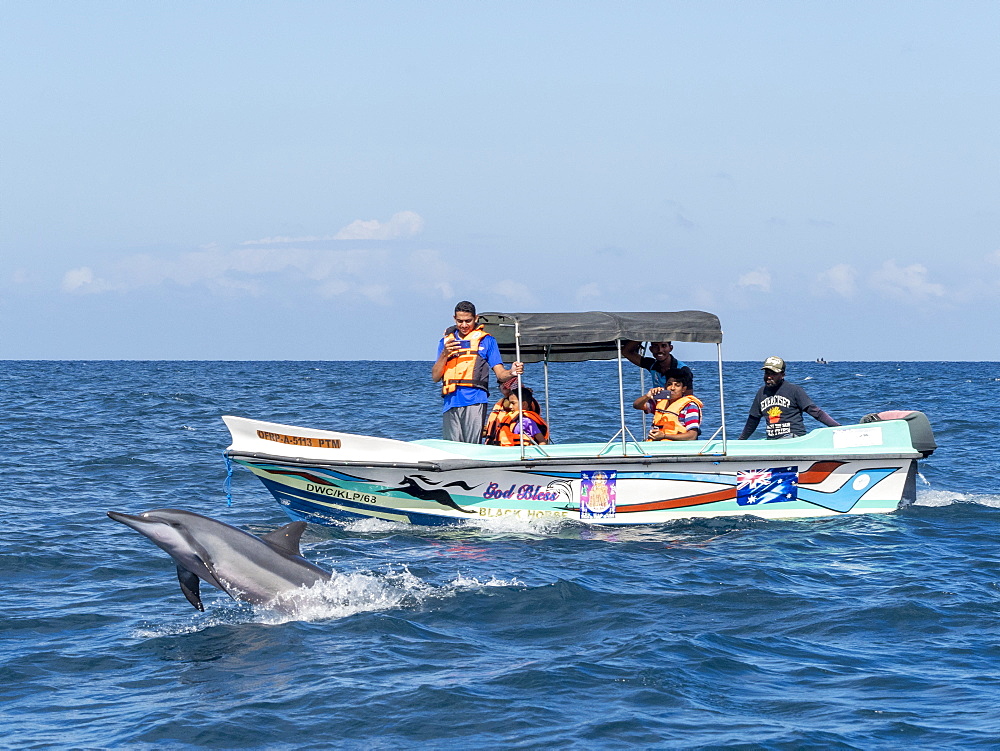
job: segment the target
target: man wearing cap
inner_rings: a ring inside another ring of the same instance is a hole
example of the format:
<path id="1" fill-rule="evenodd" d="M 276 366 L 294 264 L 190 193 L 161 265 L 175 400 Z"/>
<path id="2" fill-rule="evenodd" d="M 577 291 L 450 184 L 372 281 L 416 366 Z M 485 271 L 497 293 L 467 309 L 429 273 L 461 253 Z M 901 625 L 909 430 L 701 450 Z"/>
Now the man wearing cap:
<path id="1" fill-rule="evenodd" d="M 442 382 L 443 410 L 443 435 L 446 440 L 480 443 L 487 412 L 489 370 L 493 370 L 498 380 L 505 381 L 523 372 L 523 363 L 514 362 L 510 371 L 504 367 L 496 340 L 479 325 L 475 307 L 469 300 L 456 304 L 454 315 L 455 325 L 448 328 L 439 342 L 437 359 L 432 367 L 432 380 Z"/>
<path id="2" fill-rule="evenodd" d="M 683 370 L 693 377 L 689 367 L 672 355 L 673 346 L 671 341 L 651 342 L 649 346 L 650 357 L 642 357 L 639 353 L 641 343 L 637 341 L 627 340 L 622 343 L 622 355 L 628 360 L 634 364 L 649 371 L 653 387 L 666 388 L 666 373 L 671 370 Z"/>
<path id="3" fill-rule="evenodd" d="M 784 360 L 778 357 L 772 356 L 766 359 L 762 367 L 764 383 L 754 398 L 747 421 L 738 440 L 748 439 L 755 431 L 762 417 L 766 418 L 766 439 L 778 439 L 802 436 L 807 433 L 802 417 L 804 411 L 825 425 L 836 428 L 839 424 L 813 402 L 801 387 L 784 380 L 786 366 Z"/>

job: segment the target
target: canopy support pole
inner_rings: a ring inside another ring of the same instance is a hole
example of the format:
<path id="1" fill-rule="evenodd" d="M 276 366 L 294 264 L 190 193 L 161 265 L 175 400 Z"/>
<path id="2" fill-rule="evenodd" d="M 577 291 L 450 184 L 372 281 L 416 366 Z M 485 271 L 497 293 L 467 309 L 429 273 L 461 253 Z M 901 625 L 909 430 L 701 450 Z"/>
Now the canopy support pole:
<path id="1" fill-rule="evenodd" d="M 619 395 L 620 419 L 620 430 L 618 434 L 610 440 L 608 446 L 620 433 L 622 444 L 622 457 L 627 456 L 627 447 L 628 439 L 631 438 L 633 443 L 639 444 L 626 425 L 625 419 L 624 398 L 624 385 L 622 363 L 621 340 L 616 340 L 618 359 Z"/>
<path id="2" fill-rule="evenodd" d="M 647 413 L 644 409 L 642 412 L 642 426 L 644 439 L 649 434 L 646 426 L 647 418 Z M 640 366 L 640 379 L 641 393 L 646 394 L 644 373 L 646 369 Z M 640 363 L 642 358 L 646 353 L 646 343 L 643 342 L 640 353 L 639 351 Z"/>
<path id="3" fill-rule="evenodd" d="M 552 426 L 549 413 L 549 356 L 552 345 L 546 345 L 545 358 L 543 362 L 545 395 L 545 419 L 549 429 L 549 442 L 553 442 L 552 435 Z"/>
<path id="4" fill-rule="evenodd" d="M 523 462 L 525 458 L 525 453 L 523 411 L 523 394 L 522 390 L 523 374 L 517 378 L 518 417 L 518 425 L 520 428 L 519 434 L 520 458 Z M 515 318 L 515 360 L 521 362 L 520 347 L 520 335 L 519 322 Z"/>
<path id="5" fill-rule="evenodd" d="M 721 348 L 721 340 L 717 345 L 720 408 L 722 439 L 722 454 L 727 455 L 727 445 L 726 422 L 725 405 L 723 375 L 723 362 Z"/>
<path id="6" fill-rule="evenodd" d="M 627 453 L 627 437 L 625 421 L 624 402 L 624 390 L 622 361 L 621 340 L 616 338 L 619 388 L 619 400 L 623 458 Z"/>

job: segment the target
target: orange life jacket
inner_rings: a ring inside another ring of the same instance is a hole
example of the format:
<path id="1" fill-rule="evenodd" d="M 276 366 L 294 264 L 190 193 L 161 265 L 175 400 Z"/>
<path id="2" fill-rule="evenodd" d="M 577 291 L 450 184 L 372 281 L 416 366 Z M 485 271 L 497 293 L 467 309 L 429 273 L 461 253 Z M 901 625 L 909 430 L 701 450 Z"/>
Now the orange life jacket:
<path id="1" fill-rule="evenodd" d="M 505 399 L 500 399 L 494 406 L 487 418 L 483 431 L 483 443 L 487 445 L 501 445 L 499 441 L 499 437 L 501 426 L 515 419 L 516 416 L 509 412 L 504 406 Z"/>
<path id="2" fill-rule="evenodd" d="M 694 396 L 682 396 L 673 402 L 669 402 L 669 392 L 664 391 L 667 397 L 656 401 L 653 422 L 653 426 L 660 429 L 662 433 L 669 435 L 676 435 L 684 433 L 688 430 L 680 423 L 679 418 L 680 412 L 689 404 L 694 402 L 701 410 L 703 403 Z"/>
<path id="3" fill-rule="evenodd" d="M 482 339 L 487 335 L 482 327 L 478 327 L 470 332 L 467 337 L 462 338 L 455 327 L 451 327 L 446 331 L 446 335 L 451 335 L 458 341 L 470 342 L 469 347 L 460 349 L 448 358 L 443 375 L 442 392 L 443 397 L 452 393 L 460 386 L 476 388 L 488 392 L 488 378 L 490 369 L 486 360 L 479 356 L 479 349 Z"/>
<path id="4" fill-rule="evenodd" d="M 513 432 L 519 418 L 517 410 L 506 413 L 506 418 L 499 423 L 497 434 L 498 446 L 519 446 L 521 442 L 520 434 Z M 548 426 L 537 412 L 530 410 L 523 410 L 523 417 L 529 419 L 534 422 L 541 432 L 530 441 L 529 436 L 525 435 L 525 443 L 529 445 L 532 441 L 539 444 L 547 443 L 549 434 Z"/>

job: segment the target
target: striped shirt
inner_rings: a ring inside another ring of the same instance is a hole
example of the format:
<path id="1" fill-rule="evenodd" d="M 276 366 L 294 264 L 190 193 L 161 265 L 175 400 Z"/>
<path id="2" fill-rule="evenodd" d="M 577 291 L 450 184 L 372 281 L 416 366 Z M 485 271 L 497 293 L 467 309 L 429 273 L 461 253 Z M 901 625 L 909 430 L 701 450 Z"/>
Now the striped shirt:
<path id="1" fill-rule="evenodd" d="M 700 407 L 695 402 L 690 402 L 679 412 L 678 420 L 683 427 L 687 430 L 695 430 L 700 432 L 700 427 L 702 416 Z"/>

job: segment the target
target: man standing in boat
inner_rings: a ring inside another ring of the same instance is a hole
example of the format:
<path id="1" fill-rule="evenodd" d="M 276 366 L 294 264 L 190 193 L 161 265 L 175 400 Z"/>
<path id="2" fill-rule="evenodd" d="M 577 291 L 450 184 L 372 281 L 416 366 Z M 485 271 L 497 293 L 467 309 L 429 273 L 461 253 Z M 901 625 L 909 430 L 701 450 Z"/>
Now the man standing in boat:
<path id="1" fill-rule="evenodd" d="M 438 355 L 431 372 L 433 382 L 442 382 L 443 410 L 443 435 L 446 440 L 480 443 L 487 412 L 488 400 L 488 382 L 490 370 L 494 372 L 499 381 L 503 382 L 523 372 L 523 363 L 514 362 L 510 370 L 504 367 L 496 340 L 479 325 L 475 307 L 470 301 L 462 301 L 455 306 L 454 317 L 455 325 L 448 328 L 438 345 Z"/>
<path id="2" fill-rule="evenodd" d="M 738 440 L 748 439 L 755 431 L 762 417 L 766 417 L 766 439 L 779 439 L 803 436 L 807 433 L 802 417 L 803 411 L 825 425 L 835 427 L 841 425 L 814 403 L 800 386 L 784 380 L 786 366 L 784 360 L 778 357 L 772 356 L 766 359 L 762 367 L 764 383 L 754 398 L 746 424 Z"/>
<path id="3" fill-rule="evenodd" d="M 649 371 L 653 387 L 666 388 L 666 373 L 671 370 L 683 370 L 693 377 L 689 367 L 672 355 L 673 346 L 671 341 L 651 342 L 649 346 L 649 351 L 652 356 L 642 357 L 639 352 L 641 343 L 637 341 L 627 340 L 622 343 L 622 355 L 628 360 L 634 364 Z"/>

